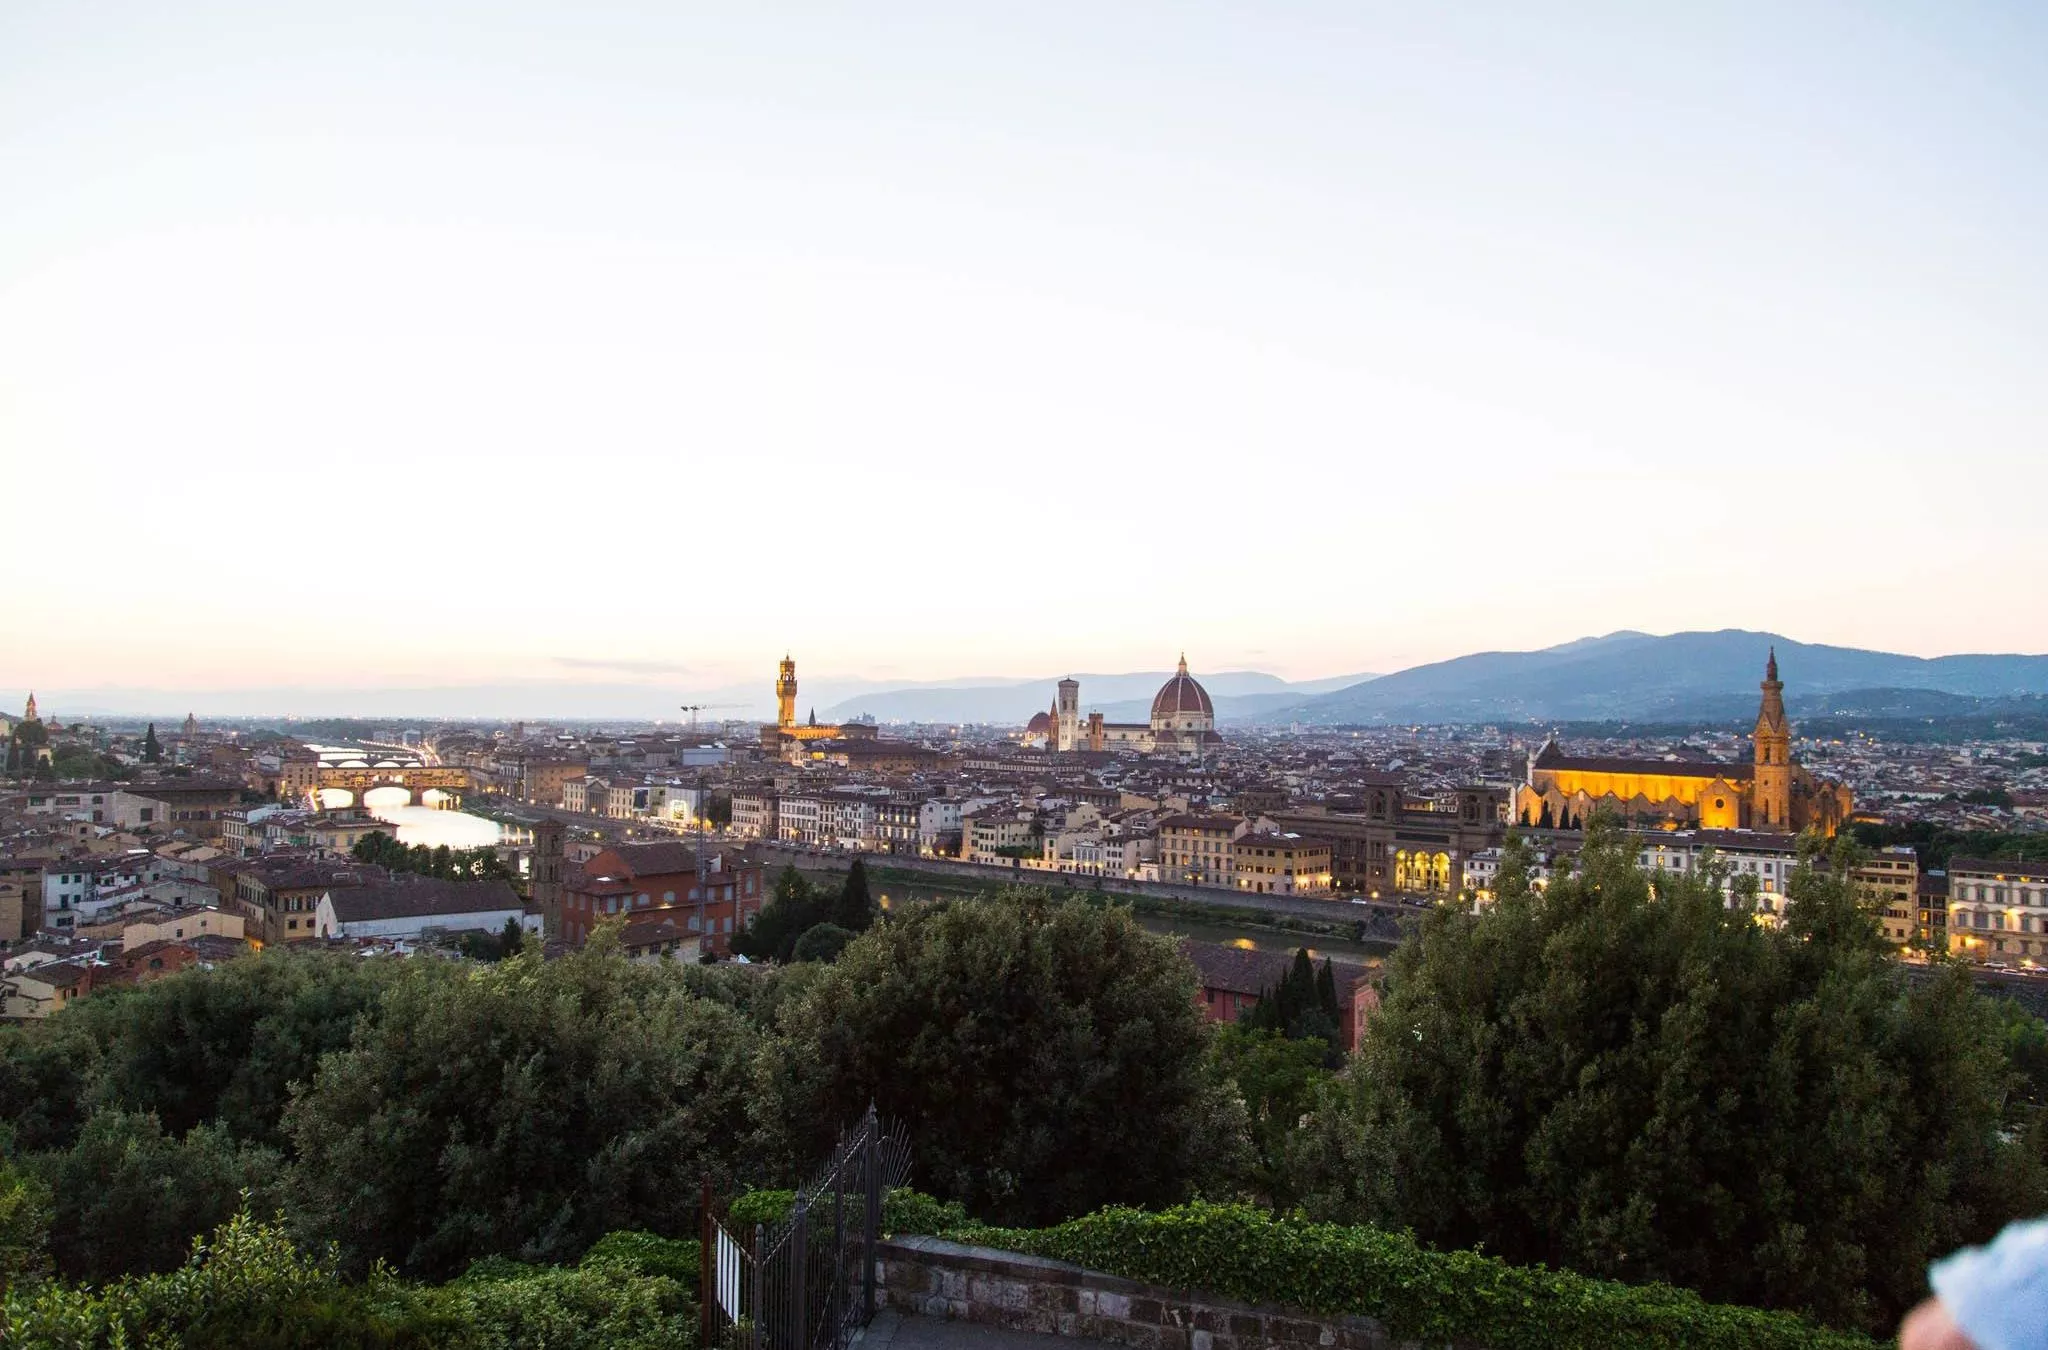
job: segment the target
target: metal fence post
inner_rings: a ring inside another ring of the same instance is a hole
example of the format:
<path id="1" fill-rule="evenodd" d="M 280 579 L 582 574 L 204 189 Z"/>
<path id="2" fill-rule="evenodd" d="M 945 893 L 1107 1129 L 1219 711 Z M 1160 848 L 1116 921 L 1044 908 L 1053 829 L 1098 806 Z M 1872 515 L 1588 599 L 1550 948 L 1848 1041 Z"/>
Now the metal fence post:
<path id="1" fill-rule="evenodd" d="M 751 1334 L 742 1344 L 741 1350 L 768 1350 L 763 1337 L 766 1324 L 765 1294 L 765 1224 L 757 1223 L 754 1230 L 753 1247 L 754 1258 L 752 1271 Z"/>
<path id="2" fill-rule="evenodd" d="M 862 1294 L 863 1324 L 871 1323 L 876 1313 L 877 1264 L 877 1245 L 881 1220 L 881 1191 L 879 1131 L 875 1106 L 871 1103 L 866 1119 L 863 1159 L 865 1211 L 863 1229 L 863 1290 Z"/>
<path id="3" fill-rule="evenodd" d="M 834 1172 L 834 1228 L 832 1274 L 832 1286 L 830 1304 L 833 1327 L 832 1343 L 836 1350 L 843 1345 L 846 1303 L 845 1184 L 845 1163 L 850 1160 L 850 1155 Z"/>
<path id="4" fill-rule="evenodd" d="M 792 1308 L 791 1326 L 793 1333 L 788 1350 L 809 1350 L 808 1268 L 809 1246 L 807 1205 L 800 1190 L 791 1215 L 791 1230 L 789 1236 L 791 1264 Z"/>
<path id="5" fill-rule="evenodd" d="M 712 1195 L 710 1179 L 707 1172 L 701 1179 L 700 1205 L 700 1346 L 708 1350 L 712 1344 L 717 1301 L 715 1255 L 715 1222 L 712 1215 Z"/>

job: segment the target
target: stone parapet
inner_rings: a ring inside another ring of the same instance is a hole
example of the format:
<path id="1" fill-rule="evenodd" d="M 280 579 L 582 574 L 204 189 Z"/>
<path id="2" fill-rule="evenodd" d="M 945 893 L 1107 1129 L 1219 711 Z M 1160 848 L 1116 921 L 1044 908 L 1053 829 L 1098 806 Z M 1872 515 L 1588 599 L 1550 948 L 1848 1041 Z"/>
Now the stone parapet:
<path id="1" fill-rule="evenodd" d="M 1092 1271 L 1070 1263 L 923 1237 L 884 1240 L 878 1251 L 878 1300 L 899 1312 L 1107 1342 L 1145 1350 L 1412 1350 L 1420 1343 L 1396 1341 L 1378 1320 L 1361 1316 L 1329 1317 L 1288 1309 L 1242 1304 L 1194 1291 L 1162 1288 Z"/>

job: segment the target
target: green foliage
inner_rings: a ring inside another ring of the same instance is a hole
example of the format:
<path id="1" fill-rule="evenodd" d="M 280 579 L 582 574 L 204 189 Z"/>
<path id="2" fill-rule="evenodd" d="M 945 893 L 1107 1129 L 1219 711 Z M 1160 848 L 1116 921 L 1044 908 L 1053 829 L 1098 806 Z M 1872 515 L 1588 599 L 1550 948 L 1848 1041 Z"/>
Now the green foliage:
<path id="1" fill-rule="evenodd" d="M 1277 1218 L 1252 1207 L 1193 1204 L 1156 1214 L 1112 1208 L 1046 1230 L 1024 1231 L 970 1227 L 952 1234 L 964 1240 L 1074 1262 L 1094 1270 L 1169 1288 L 1202 1290 L 1248 1303 L 1287 1306 L 1327 1316 L 1367 1315 L 1385 1322 L 1395 1337 L 1423 1342 L 1557 1350 L 1875 1350 L 1861 1335 L 1825 1330 L 1787 1314 L 1705 1303 L 1694 1294 L 1664 1286 L 1630 1286 L 1537 1267 L 1520 1267 L 1471 1251 L 1431 1252 L 1406 1234 Z"/>
<path id="2" fill-rule="evenodd" d="M 83 1088 L 86 1101 L 158 1115 L 166 1132 L 179 1136 L 203 1122 L 220 1121 L 237 1139 L 282 1146 L 279 1124 L 292 1083 L 310 1080 L 325 1054 L 346 1047 L 357 1019 L 373 1013 L 403 967 L 334 953 L 274 949 L 210 970 L 188 970 L 110 997 L 102 993 L 72 1006 L 51 1021 L 97 1045 L 91 1082 Z"/>
<path id="3" fill-rule="evenodd" d="M 47 1187 L 32 1175 L 24 1172 L 0 1159 L 0 1296 L 14 1286 L 36 1281 L 49 1272 L 48 1235 L 51 1219 L 51 1197 Z"/>
<path id="4" fill-rule="evenodd" d="M 2011 1000 L 1995 997 L 1991 1002 L 2001 1028 L 2004 1047 L 2017 1077 L 2014 1087 L 2015 1101 L 2018 1106 L 2039 1115 L 2048 1114 L 2048 1024 Z"/>
<path id="5" fill-rule="evenodd" d="M 778 877 L 771 898 L 747 929 L 732 936 L 732 950 L 751 959 L 770 960 L 786 963 L 792 960 L 797 942 L 811 928 L 830 919 L 833 908 L 831 898 L 821 895 L 793 864 L 785 867 Z"/>
<path id="6" fill-rule="evenodd" d="M 133 772 L 118 761 L 87 746 L 71 743 L 59 747 L 53 752 L 52 765 L 55 775 L 61 779 L 123 779 L 131 776 Z"/>
<path id="7" fill-rule="evenodd" d="M 1246 1178 L 1255 1194 L 1284 1211 L 1297 1200 L 1287 1162 L 1289 1143 L 1327 1080 L 1325 1043 L 1318 1039 L 1290 1039 L 1273 1030 L 1250 1028 L 1241 1022 L 1216 1028 L 1207 1050 L 1208 1073 L 1241 1101 L 1249 1126 L 1255 1159 Z"/>
<path id="8" fill-rule="evenodd" d="M 834 923 L 824 923 L 813 926 L 798 939 L 792 952 L 791 959 L 795 962 L 828 962 L 835 961 L 856 934 Z"/>
<path id="9" fill-rule="evenodd" d="M 758 1224 L 772 1224 L 784 1221 L 793 1209 L 796 1192 L 788 1189 L 747 1190 L 732 1201 L 727 1214 L 727 1227 L 733 1231 L 742 1232 Z"/>
<path id="10" fill-rule="evenodd" d="M 395 871 L 409 872 L 445 880 L 460 881 L 515 880 L 514 873 L 494 848 L 487 846 L 458 850 L 442 845 L 432 848 L 422 845 L 407 846 L 381 831 L 373 831 L 361 837 L 350 851 L 356 861 L 380 865 Z"/>
<path id="11" fill-rule="evenodd" d="M 1907 844 L 1915 848 L 1921 870 L 1945 869 L 1951 856 L 2038 860 L 2048 856 L 2048 832 L 1964 830 L 1930 821 L 1916 821 L 1893 824 L 1856 822 L 1850 828 L 1855 840 L 1867 849 Z"/>
<path id="12" fill-rule="evenodd" d="M 1270 1031 L 1293 1041 L 1317 1040 L 1323 1044 L 1329 1068 L 1342 1063 L 1341 1014 L 1334 988 L 1334 976 L 1326 959 L 1319 974 L 1306 948 L 1298 949 L 1287 973 L 1272 987 L 1262 990 L 1258 1002 L 1240 1014 L 1239 1024 L 1252 1031 Z"/>
<path id="13" fill-rule="evenodd" d="M 1782 930 L 1724 903 L 1716 875 L 1649 877 L 1636 866 L 1634 843 L 1597 817 L 1575 871 L 1532 894 L 1519 842 L 1503 861 L 1497 903 L 1481 915 L 1439 908 L 1394 959 L 1385 1000 L 1360 1052 L 1293 1147 L 1298 1185 L 1312 1214 L 1411 1227 L 1422 1241 L 1638 1282 L 1668 1281 L 1729 1302 L 1800 1310 L 1835 1325 L 1884 1328 L 1923 1293 L 1926 1262 L 2047 1201 L 2038 1149 L 2007 1108 L 2012 1074 L 1996 1013 L 1957 969 L 1908 987 L 1836 857 L 1816 857 L 1793 876 Z"/>
<path id="14" fill-rule="evenodd" d="M 838 1124 L 857 1118 L 872 1101 L 916 1139 L 918 1173 L 936 1193 L 980 1213 L 1025 1222 L 1050 1221 L 1115 1201 L 1162 1203 L 1181 1198 L 1221 1155 L 1243 1147 L 1232 1105 L 1200 1072 L 1205 1029 L 1194 1004 L 1193 972 L 1170 940 L 1144 932 L 1127 913 L 1028 893 L 1004 893 L 982 902 L 910 905 L 855 941 L 782 1013 L 778 1049 L 763 1064 L 769 1119 L 783 1127 L 784 1165 L 791 1172 L 826 1153 Z"/>
<path id="15" fill-rule="evenodd" d="M 643 1230 L 609 1232 L 586 1252 L 580 1264 L 587 1267 L 605 1263 L 623 1265 L 642 1275 L 659 1276 L 693 1287 L 701 1275 L 702 1244 L 695 1240 L 665 1238 Z"/>
<path id="16" fill-rule="evenodd" d="M 162 753 L 153 722 L 147 726 L 143 749 L 143 759 L 145 763 L 152 764 L 162 763 Z"/>
<path id="17" fill-rule="evenodd" d="M 774 1027 L 781 1008 L 808 987 L 818 973 L 817 965 L 796 965 L 785 967 L 724 963 L 712 966 L 680 967 L 678 973 L 683 984 L 695 995 L 728 1005 L 764 1032 Z"/>
<path id="18" fill-rule="evenodd" d="M 96 998 L 75 1004 L 52 1018 L 32 1024 L 0 1026 L 0 1123 L 11 1136 L 11 1147 L 21 1153 L 68 1146 L 83 1126 L 90 1109 L 101 1049 L 81 1013 L 101 1000 Z M 108 997 L 109 1004 L 123 1001 L 118 997 Z"/>
<path id="19" fill-rule="evenodd" d="M 882 1215 L 882 1228 L 886 1234 L 925 1235 L 952 1231 L 970 1225 L 972 1221 L 963 1206 L 956 1202 L 942 1201 L 909 1188 L 898 1188 L 885 1194 Z"/>
<path id="20" fill-rule="evenodd" d="M 464 1350 L 526 1350 L 527 1346 L 556 1350 L 670 1350 L 695 1344 L 697 1314 L 691 1298 L 698 1274 L 693 1268 L 686 1282 L 645 1272 L 624 1261 L 588 1260 L 573 1268 L 547 1267 L 507 1280 L 465 1280 L 433 1288 L 403 1287 L 385 1293 L 385 1303 L 402 1315 L 401 1327 L 429 1343 Z"/>
<path id="21" fill-rule="evenodd" d="M 759 1035 L 744 1018 L 721 1004 L 693 997 L 669 969 L 626 963 L 603 938 L 575 955 L 544 963 L 532 952 L 489 967 L 416 962 L 384 998 L 382 1018 L 361 1025 L 349 1049 L 330 1056 L 286 1113 L 286 1129 L 299 1154 L 290 1189 L 295 1221 L 314 1239 L 337 1241 L 352 1270 L 382 1258 L 410 1274 L 445 1279 L 485 1254 L 500 1253 L 540 1263 L 572 1259 L 612 1228 L 689 1231 L 702 1170 L 727 1184 L 751 1129 L 747 1111 Z"/>
<path id="22" fill-rule="evenodd" d="M 886 1234 L 933 1235 L 968 1228 L 973 1222 L 964 1207 L 956 1202 L 943 1201 L 909 1188 L 895 1188 L 884 1195 L 881 1227 Z M 792 1190 L 746 1190 L 730 1204 L 725 1221 L 726 1227 L 737 1234 L 749 1233 L 755 1225 L 772 1225 L 785 1222 L 793 1211 L 796 1193 Z"/>
<path id="23" fill-rule="evenodd" d="M 840 892 L 825 921 L 852 934 L 864 932 L 872 926 L 879 914 L 879 909 L 870 892 L 869 881 L 864 859 L 856 856 L 849 869 Z"/>
<path id="24" fill-rule="evenodd" d="M 68 1279 L 99 1283 L 130 1275 L 174 1269 L 184 1261 L 192 1242 L 230 1219 L 251 1195 L 261 1204 L 274 1193 L 281 1161 L 275 1150 L 235 1142 L 223 1129 L 199 1125 L 181 1138 L 167 1135 L 155 1115 L 103 1110 L 93 1115 L 70 1149 L 27 1156 L 22 1162 L 62 1204 L 53 1210 L 48 1243 L 58 1271 Z"/>
<path id="25" fill-rule="evenodd" d="M 432 1288 L 414 1285 L 375 1271 L 363 1284 L 345 1283 L 332 1256 L 312 1257 L 292 1244 L 281 1226 L 258 1223 L 243 1212 L 194 1249 L 186 1264 L 172 1272 L 117 1282 L 101 1290 L 54 1284 L 12 1290 L 0 1310 L 0 1343 L 44 1350 L 104 1350 L 140 1346 L 201 1350 L 294 1350 L 298 1347 L 373 1347 L 466 1350 L 601 1350 L 665 1350 L 693 1342 L 695 1316 L 686 1285 L 617 1260 L 588 1261 L 578 1268 L 529 1268 Z"/>

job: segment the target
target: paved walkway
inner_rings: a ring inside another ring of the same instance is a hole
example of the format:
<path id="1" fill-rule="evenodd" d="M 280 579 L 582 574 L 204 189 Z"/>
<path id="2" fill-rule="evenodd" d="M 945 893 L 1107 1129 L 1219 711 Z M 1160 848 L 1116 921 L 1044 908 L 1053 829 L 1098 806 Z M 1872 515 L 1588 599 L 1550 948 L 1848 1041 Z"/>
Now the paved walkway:
<path id="1" fill-rule="evenodd" d="M 1105 1344 L 1097 1341 L 1013 1330 L 969 1322 L 921 1316 L 907 1316 L 890 1309 L 881 1309 L 851 1350 L 1072 1350 L 1076 1347 Z"/>

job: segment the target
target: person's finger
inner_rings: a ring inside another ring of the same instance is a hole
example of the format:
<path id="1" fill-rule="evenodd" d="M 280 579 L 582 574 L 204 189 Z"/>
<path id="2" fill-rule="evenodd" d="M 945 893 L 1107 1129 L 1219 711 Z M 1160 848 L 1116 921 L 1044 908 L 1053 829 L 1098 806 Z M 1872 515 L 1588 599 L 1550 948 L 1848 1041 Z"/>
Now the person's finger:
<path id="1" fill-rule="evenodd" d="M 1910 1312 L 1901 1324 L 1897 1350 L 1977 1350 L 1976 1344 L 1957 1326 L 1940 1300 L 1930 1298 Z"/>

